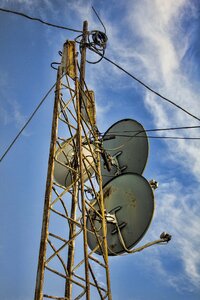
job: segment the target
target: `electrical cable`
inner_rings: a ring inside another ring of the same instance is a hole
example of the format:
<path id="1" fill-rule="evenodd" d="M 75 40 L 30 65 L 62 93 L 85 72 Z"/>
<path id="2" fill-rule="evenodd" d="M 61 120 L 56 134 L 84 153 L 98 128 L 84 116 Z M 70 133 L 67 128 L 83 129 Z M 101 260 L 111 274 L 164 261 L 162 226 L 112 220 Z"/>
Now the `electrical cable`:
<path id="1" fill-rule="evenodd" d="M 144 132 L 145 134 L 145 130 L 141 131 L 136 131 L 136 130 L 134 131 L 122 131 L 125 132 L 132 132 L 136 134 L 132 135 L 127 135 L 119 133 L 115 132 L 117 133 L 112 132 L 112 134 L 106 134 L 105 137 L 103 135 L 102 140 L 103 141 L 105 140 L 103 139 L 110 136 L 112 140 L 113 139 L 116 138 L 113 136 L 116 136 L 125 137 L 130 138 L 124 142 L 117 147 L 113 148 L 105 148 L 105 146 L 102 148 L 106 151 L 115 151 L 120 149 L 124 147 L 128 144 L 128 142 L 134 138 L 138 138 L 153 139 L 165 139 L 182 140 L 200 140 L 200 137 L 182 137 L 164 136 L 154 136 L 142 135 L 138 135 Z"/>
<path id="2" fill-rule="evenodd" d="M 101 20 L 99 15 L 93 6 L 92 7 L 92 8 L 98 19 L 101 24 L 102 25 L 104 29 L 104 33 L 106 34 L 106 28 L 103 23 L 102 20 Z"/>
<path id="3" fill-rule="evenodd" d="M 99 21 L 104 29 L 104 32 L 98 31 L 100 30 L 95 30 L 88 32 L 87 36 L 87 40 L 86 44 L 89 49 L 94 49 L 94 51 L 100 53 L 100 59 L 96 60 L 98 61 L 92 61 L 86 60 L 88 63 L 92 64 L 96 64 L 100 62 L 103 58 L 104 56 L 107 43 L 108 39 L 106 33 L 106 28 L 101 19 L 99 15 L 93 6 L 92 7 L 92 8 Z M 82 39 L 83 35 L 79 35 L 79 36 L 75 38 L 75 40 L 79 45 L 80 54 L 82 51 Z M 80 39 L 81 37 L 81 41 Z"/>
<path id="4" fill-rule="evenodd" d="M 165 131 L 178 130 L 199 129 L 200 127 L 200 126 L 184 126 L 182 127 L 177 127 L 165 128 L 161 128 L 149 129 L 141 131 L 133 130 L 132 131 L 126 130 L 120 132 L 116 131 L 113 131 L 108 134 L 106 134 L 106 137 L 113 136 L 114 139 L 114 136 L 131 137 L 147 138 L 146 137 L 146 136 L 137 135 L 144 132 L 148 132 Z M 199 140 L 200 138 L 200 137 L 186 137 L 160 136 L 147 136 L 148 138 L 155 139 L 174 139 L 193 140 Z M 136 133 L 136 135 L 125 135 L 121 133 Z M 101 133 L 102 136 L 105 133 Z M 102 138 L 104 139 L 104 135 Z"/>
<path id="5" fill-rule="evenodd" d="M 56 62 L 52 62 L 50 66 L 51 66 L 51 68 L 55 69 L 53 70 L 57 70 L 59 69 L 54 66 L 55 65 L 60 65 L 60 63 Z"/>
<path id="6" fill-rule="evenodd" d="M 86 59 L 87 62 L 91 64 L 96 64 L 100 62 L 103 59 L 105 52 L 107 41 L 108 39 L 105 33 L 102 32 L 97 30 L 92 30 L 94 31 L 88 32 L 86 45 L 88 49 L 93 50 L 93 52 L 97 53 L 100 55 L 100 59 L 99 59 L 96 61 L 90 61 Z M 79 50 L 81 54 L 82 52 L 82 39 L 83 35 L 81 34 L 75 38 L 75 42 L 79 44 Z"/>
<path id="7" fill-rule="evenodd" d="M 183 137 L 167 136 L 141 136 L 137 135 L 133 136 L 129 135 L 117 134 L 115 136 L 127 137 L 134 138 L 143 138 L 158 139 L 168 139 L 183 140 L 200 140 L 200 137 Z"/>
<path id="8" fill-rule="evenodd" d="M 32 17 L 20 12 L 15 11 L 7 9 L 0 7 L 0 11 L 14 14 L 21 16 L 34 21 L 37 21 L 45 25 L 60 29 L 76 32 L 78 32 L 82 33 L 82 31 L 80 30 L 75 29 L 63 26 L 58 25 L 44 21 L 38 18 Z"/>
<path id="9" fill-rule="evenodd" d="M 126 246 L 125 241 L 123 237 L 120 229 L 118 224 L 116 222 L 115 226 L 116 225 L 118 233 L 120 243 L 123 248 L 123 250 L 127 253 L 131 254 L 142 251 L 143 250 L 151 246 L 158 244 L 166 244 L 171 240 L 171 236 L 168 234 L 159 239 L 152 242 L 150 242 L 140 247 L 136 248 L 134 248 L 131 250 Z"/>
<path id="10" fill-rule="evenodd" d="M 131 132 L 138 133 L 147 132 L 162 131 L 180 130 L 191 129 L 199 129 L 200 127 L 199 125 L 195 126 L 182 126 L 176 127 L 162 128 L 146 129 L 142 131 L 134 130 L 135 131 L 131 130 L 132 131 L 126 130 L 120 132 L 127 132 L 125 133 Z M 111 131 L 110 134 L 114 134 L 119 132 L 118 131 Z M 103 134 L 105 133 L 100 133 Z"/>
<path id="11" fill-rule="evenodd" d="M 36 108 L 33 112 L 29 118 L 18 133 L 14 139 L 10 144 L 2 156 L 1 155 L 0 162 L 1 162 L 15 143 L 21 134 L 30 122 L 43 103 L 54 88 L 56 85 L 56 83 L 53 84 L 53 85 L 48 91 L 37 106 Z"/>
<path id="12" fill-rule="evenodd" d="M 169 103 L 173 105 L 187 114 L 197 120 L 200 121 L 200 118 L 199 118 L 191 113 L 187 110 L 182 107 L 171 100 L 165 97 L 159 93 L 157 92 L 146 84 L 141 80 L 136 77 L 129 72 L 127 71 L 119 65 L 104 55 L 100 53 L 101 52 L 95 50 L 94 48 L 89 48 L 91 47 L 87 46 L 89 49 L 97 54 L 112 64 L 125 73 L 133 79 L 142 85 L 147 89 L 156 95 Z"/>
<path id="13" fill-rule="evenodd" d="M 159 97 L 175 106 L 187 114 L 199 121 L 200 121 L 200 118 L 199 118 L 191 113 L 187 110 L 182 107 L 171 100 L 165 97 L 159 93 L 154 90 L 142 81 L 120 66 L 109 58 L 105 57 L 104 53 L 102 54 L 93 47 L 90 46 L 92 45 L 88 45 L 88 48 L 118 68 L 136 81 L 142 85 L 147 89 L 158 96 Z M 21 16 L 34 21 L 37 21 L 43 24 L 57 28 L 75 32 L 79 32 L 82 33 L 82 31 L 80 30 L 73 29 L 71 28 L 58 25 L 44 21 L 38 18 L 31 17 L 23 13 L 22 13 L 15 11 L 2 8 L 0 8 L 0 11 L 4 12 L 11 13 Z M 97 13 L 94 8 L 95 7 L 92 7 L 99 20 L 104 28 L 104 29 L 106 33 L 106 29 L 99 17 Z M 92 63 L 96 63 L 98 62 L 89 62 Z"/>

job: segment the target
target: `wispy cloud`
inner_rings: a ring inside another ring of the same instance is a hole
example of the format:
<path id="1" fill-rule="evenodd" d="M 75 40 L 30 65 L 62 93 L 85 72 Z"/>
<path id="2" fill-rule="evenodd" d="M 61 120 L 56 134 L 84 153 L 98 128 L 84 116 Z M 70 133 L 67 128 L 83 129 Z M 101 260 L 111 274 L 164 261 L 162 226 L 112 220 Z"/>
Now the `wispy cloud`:
<path id="1" fill-rule="evenodd" d="M 109 39 L 106 55 L 116 61 L 157 90 L 200 117 L 199 112 L 199 90 L 196 79 L 191 76 L 191 69 L 194 65 L 194 61 L 188 55 L 191 41 L 195 32 L 193 27 L 185 29 L 184 22 L 197 17 L 194 2 L 183 0 L 151 0 L 153 1 L 143 0 L 133 1 L 129 0 L 124 2 L 121 24 L 123 24 L 121 29 L 114 26 L 110 11 L 104 11 L 103 20 L 106 26 Z M 187 186 L 187 177 L 182 184 L 180 178 L 170 178 L 160 175 L 161 179 L 160 187 L 157 193 L 157 205 L 155 218 L 149 233 L 148 237 L 157 238 L 162 230 L 166 230 L 173 235 L 173 241 L 162 251 L 158 248 L 146 250 L 151 254 L 151 266 L 172 286 L 179 290 L 199 288 L 200 278 L 200 257 L 199 250 L 200 246 L 199 221 L 198 215 L 200 211 L 199 200 L 199 191 L 197 183 L 200 179 L 200 169 L 199 142 L 192 141 L 188 142 L 181 141 L 167 143 L 165 159 L 175 167 L 181 166 L 182 170 L 180 175 L 188 176 L 191 186 Z M 92 72 L 87 73 L 87 80 L 89 87 L 95 90 L 97 95 L 97 109 L 100 119 L 104 120 L 105 115 L 112 107 L 112 101 L 108 101 L 106 106 L 102 105 L 101 97 L 105 97 L 105 88 L 107 81 L 112 89 L 125 89 L 129 83 L 124 80 L 121 72 L 114 67 L 107 67 L 107 63 L 102 61 L 98 66 L 92 66 Z M 157 97 L 147 92 L 144 99 L 147 108 L 156 127 L 184 126 L 198 123 Z M 66 10 L 71 12 L 70 17 L 66 22 L 76 28 L 82 25 L 83 20 L 87 19 L 91 29 L 98 29 L 102 30 L 99 23 L 91 9 L 91 1 L 66 1 L 62 13 Z M 7 98 L 6 105 L 1 106 L 2 123 L 7 124 L 12 122 L 19 127 L 24 121 L 24 116 L 18 103 L 12 99 L 12 104 Z M 7 1 L 3 0 L 2 5 L 23 5 L 23 8 L 30 9 L 35 12 L 39 2 L 29 0 Z M 52 18 L 59 20 L 59 15 L 53 1 L 46 0 L 44 5 L 52 14 Z M 172 260 L 179 264 L 176 270 L 170 271 L 163 259 L 163 252 Z M 65 40 L 67 34 L 60 32 L 60 41 L 57 37 L 56 44 L 52 45 L 52 54 L 60 50 L 60 42 Z M 45 10 L 41 7 L 37 13 L 46 20 Z M 76 14 L 76 24 L 72 23 L 74 14 Z M 56 38 L 51 36 L 51 42 Z M 185 135 L 192 135 L 189 131 Z M 193 183 L 190 177 L 194 178 Z"/>
<path id="2" fill-rule="evenodd" d="M 1 98 L 0 117 L 0 123 L 4 126 L 8 126 L 6 125 L 12 124 L 18 129 L 22 127 L 26 121 L 27 120 L 27 116 L 22 113 L 22 109 L 18 101 L 11 95 L 13 93 L 9 93 L 9 78 L 7 74 L 3 73 L 1 73 L 0 78 L 0 90 L 1 90 L 0 94 Z"/>
<path id="3" fill-rule="evenodd" d="M 148 6 L 148 1 L 139 2 L 129 15 L 129 24 L 140 37 L 139 43 L 135 46 L 136 50 L 144 57 L 142 73 L 146 81 L 150 83 L 155 88 L 165 95 L 193 113 L 199 115 L 199 88 L 195 82 L 195 77 L 191 83 L 191 79 L 185 71 L 185 65 L 187 65 L 186 53 L 189 47 L 189 42 L 191 38 L 191 31 L 185 33 L 184 26 L 184 21 L 186 22 L 189 16 L 193 15 L 194 7 L 190 2 L 184 0 L 180 0 L 175 2 L 171 1 L 153 1 Z M 196 121 L 157 97 L 147 92 L 145 102 L 154 119 L 155 125 L 161 127 L 191 124 L 196 124 Z M 199 146 L 197 142 L 186 143 L 186 141 L 181 141 L 174 144 L 174 148 L 170 143 L 169 157 L 183 165 L 183 168 L 191 171 L 198 181 L 199 180 L 200 170 L 199 172 L 200 159 L 198 155 L 198 150 Z M 189 137 L 190 132 L 185 134 Z"/>
<path id="4" fill-rule="evenodd" d="M 2 6 L 5 7 L 10 7 L 23 5 L 23 7 L 27 7 L 27 9 L 29 9 L 36 4 L 38 4 L 38 1 L 36 0 L 37 1 L 31 0 L 2 0 L 1 3 Z"/>
<path id="5" fill-rule="evenodd" d="M 172 1 L 160 1 L 162 2 L 154 1 L 148 5 L 148 1 L 137 2 L 138 4 L 129 14 L 129 18 L 128 19 L 130 28 L 140 37 L 138 44 L 134 45 L 135 51 L 145 58 L 143 62 L 144 69 L 142 70 L 146 81 L 150 83 L 164 93 L 171 97 L 180 104 L 191 110 L 193 107 L 193 113 L 198 110 L 197 93 L 197 87 L 195 91 L 183 67 L 182 60 L 186 53 L 189 46 L 190 31 L 187 35 L 183 29 L 183 25 L 184 17 L 187 18 L 185 14 L 186 8 L 189 12 L 191 8 L 191 4 L 184 0 L 180 0 L 175 3 Z M 179 121 L 185 121 L 185 116 L 182 117 L 182 114 L 177 113 L 175 117 L 179 116 Z M 167 103 L 163 109 L 167 107 Z M 184 63 L 187 63 L 185 59 Z"/>
<path id="6" fill-rule="evenodd" d="M 137 43 L 133 45 L 126 42 L 126 49 L 135 48 L 132 52 L 132 60 L 128 54 L 120 52 L 123 58 L 123 63 L 129 63 L 128 69 L 134 66 L 137 73 L 146 82 L 163 94 L 198 116 L 199 108 L 199 89 L 195 82 L 195 78 L 191 83 L 191 77 L 186 73 L 187 57 L 187 53 L 191 37 L 191 31 L 187 32 L 184 27 L 184 23 L 194 16 L 194 7 L 192 3 L 184 0 L 172 1 L 159 1 L 155 0 L 150 2 L 145 0 L 143 1 L 130 1 L 127 5 L 128 9 L 127 20 L 127 25 Z M 155 222 L 151 229 L 156 238 L 160 233 L 158 229 L 162 228 L 170 231 L 175 238 L 172 242 L 175 246 L 170 247 L 167 254 L 182 265 L 173 272 L 175 273 L 170 272 L 162 262 L 162 260 L 158 261 L 159 252 L 156 252 L 155 260 L 158 263 L 154 265 L 161 274 L 167 278 L 167 282 L 180 290 L 198 288 L 200 281 L 200 258 L 199 249 L 200 245 L 199 224 L 198 212 L 200 211 L 199 198 L 195 181 L 199 182 L 200 178 L 200 173 L 199 169 L 200 161 L 198 153 L 199 144 L 196 142 L 179 141 L 175 143 L 167 143 L 167 153 L 168 163 L 182 167 L 182 174 L 195 178 L 194 182 L 190 181 L 191 187 L 185 187 L 185 179 L 183 185 L 182 178 L 172 179 L 163 176 L 160 191 L 157 197 L 159 200 L 156 211 Z M 197 122 L 171 106 L 167 103 L 163 102 L 157 97 L 147 92 L 144 100 L 147 107 L 153 118 L 156 127 L 181 126 L 197 124 Z M 187 136 L 192 134 L 188 131 Z"/>
<path id="7" fill-rule="evenodd" d="M 138 76 L 157 90 L 192 112 L 198 114 L 198 105 L 199 89 L 185 71 L 188 62 L 186 56 L 189 46 L 192 32 L 185 31 L 183 22 L 194 15 L 194 8 L 190 2 L 184 0 L 172 1 L 127 1 L 125 7 L 127 13 L 123 20 L 127 30 L 121 34 L 113 25 L 109 15 L 105 13 L 104 18 L 109 38 L 109 43 L 107 52 L 111 58 L 119 62 L 129 71 L 134 70 L 134 74 Z M 172 286 L 180 291 L 198 288 L 200 279 L 199 258 L 199 220 L 196 213 L 200 211 L 198 201 L 197 184 L 192 183 L 190 188 L 181 182 L 180 178 L 172 179 L 161 175 L 162 181 L 160 191 L 156 194 L 159 200 L 156 211 L 155 220 L 149 232 L 152 237 L 157 238 L 162 230 L 167 230 L 174 236 L 170 246 L 165 248 L 165 253 L 180 265 L 176 270 L 170 271 L 163 262 L 163 257 L 160 251 L 151 252 L 151 259 L 152 267 Z M 198 142 L 191 142 L 180 141 L 166 144 L 168 164 L 180 165 L 187 174 L 199 181 L 199 167 Z M 191 125 L 197 122 L 148 92 L 145 97 L 145 104 L 153 118 L 155 127 L 180 126 Z M 92 76 L 88 78 L 91 86 L 101 94 L 101 79 L 107 77 L 110 85 L 112 81 L 116 89 L 124 86 L 124 81 L 119 81 L 122 73 L 113 67 L 106 68 L 106 64 L 100 63 L 98 67 L 98 72 L 93 72 Z M 82 8 L 80 2 L 74 4 L 73 8 L 83 19 L 87 17 L 91 24 L 96 25 L 92 19 L 89 6 Z M 133 40 L 138 41 L 133 44 Z M 192 133 L 188 132 L 188 136 Z"/>
<path id="8" fill-rule="evenodd" d="M 183 187 L 177 180 L 171 179 L 171 181 L 165 181 L 163 176 L 163 181 L 157 194 L 157 201 L 156 216 L 150 231 L 151 238 L 156 238 L 164 229 L 171 233 L 173 238 L 169 245 L 166 246 L 165 251 L 161 251 L 157 248 L 152 251 L 151 256 L 154 268 L 165 277 L 167 282 L 175 287 L 177 290 L 182 291 L 185 289 L 192 290 L 194 287 L 199 288 L 200 280 L 200 255 L 199 251 L 200 245 L 199 218 L 196 212 L 200 211 L 200 207 L 198 199 L 199 191 L 198 187 L 196 187 L 195 191 L 190 187 L 183 188 Z M 168 260 L 170 265 L 172 259 L 181 265 L 174 270 L 172 265 L 173 272 L 167 268 Z M 160 260 L 164 253 L 165 252 L 165 259 Z M 187 285 L 183 283 L 187 281 Z"/>
<path id="9" fill-rule="evenodd" d="M 120 30 L 114 26 L 111 17 L 111 11 L 104 11 L 103 18 L 109 39 L 106 55 L 118 62 L 128 70 L 132 72 L 161 93 L 175 101 L 193 113 L 198 115 L 199 107 L 199 88 L 195 82 L 195 78 L 192 82 L 188 72 L 192 65 L 191 59 L 186 58 L 195 29 L 185 30 L 184 22 L 196 17 L 196 12 L 193 2 L 184 0 L 152 1 L 142 0 L 140 1 L 127 1 L 123 6 L 122 22 L 124 27 Z M 152 228 L 152 235 L 157 237 L 160 233 L 159 227 L 170 231 L 175 239 L 171 242 L 177 247 L 170 246 L 167 252 L 182 265 L 174 276 L 155 256 L 157 270 L 167 277 L 168 283 L 178 288 L 183 289 L 184 284 L 180 284 L 186 280 L 191 284 L 187 287 L 198 286 L 200 278 L 199 262 L 200 258 L 198 252 L 199 246 L 199 234 L 198 230 L 199 222 L 197 214 L 200 210 L 198 203 L 198 193 L 193 191 L 198 187 L 194 182 L 190 188 L 186 189 L 179 178 L 170 180 L 166 177 L 162 177 L 160 192 L 156 193 L 159 200 L 156 211 L 155 221 Z M 101 98 L 105 97 L 104 86 L 107 80 L 113 89 L 125 89 L 126 85 L 131 83 L 121 79 L 123 74 L 113 66 L 107 67 L 107 62 L 103 62 L 97 66 L 92 66 L 92 72 L 88 72 L 87 79 L 89 87 L 95 90 L 97 95 L 97 108 L 99 119 L 103 121 L 105 116 L 112 107 L 112 101 L 108 101 L 107 106 L 102 106 Z M 193 141 L 187 142 L 181 141 L 167 143 L 167 160 L 172 164 L 181 166 L 185 173 L 199 181 L 200 176 L 200 159 L 198 142 Z M 197 122 L 147 91 L 144 101 L 152 117 L 155 127 L 182 126 L 195 124 Z M 91 9 L 91 1 L 70 1 L 62 8 L 71 12 L 71 16 L 76 15 L 76 24 L 71 24 L 77 29 L 86 18 L 89 22 L 90 29 L 102 29 Z M 16 103 L 12 108 L 12 116 L 17 123 L 24 118 L 19 111 L 19 107 Z M 45 4 L 52 13 L 56 21 L 56 10 L 52 1 L 46 0 Z M 60 33 L 60 40 L 64 40 L 64 33 Z M 45 12 L 40 9 L 41 16 L 45 17 Z M 52 51 L 61 47 L 57 43 Z M 186 135 L 188 136 L 192 133 L 188 131 Z M 187 227 L 185 223 L 187 217 Z M 31 1 L 23 1 L 27 3 Z"/>

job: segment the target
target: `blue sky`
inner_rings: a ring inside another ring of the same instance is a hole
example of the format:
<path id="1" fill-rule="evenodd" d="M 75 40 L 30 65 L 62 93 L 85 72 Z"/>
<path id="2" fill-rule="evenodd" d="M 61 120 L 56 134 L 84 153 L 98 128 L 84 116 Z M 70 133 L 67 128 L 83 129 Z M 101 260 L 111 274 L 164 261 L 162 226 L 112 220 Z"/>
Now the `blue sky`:
<path id="1" fill-rule="evenodd" d="M 156 90 L 199 117 L 200 43 L 199 39 L 200 25 L 200 8 L 198 0 L 150 0 L 104 1 L 2 0 L 1 7 L 17 10 L 53 23 L 78 29 L 82 29 L 83 20 L 88 20 L 90 30 L 103 30 L 91 8 L 92 4 L 100 14 L 107 29 L 108 41 L 106 56 L 112 59 Z M 200 176 L 199 140 L 174 140 L 150 139 L 150 155 L 144 175 L 149 180 L 153 178 L 159 182 L 159 187 L 156 191 L 156 209 L 153 221 L 141 244 L 157 238 L 162 231 L 169 231 L 174 239 L 166 246 L 156 246 L 137 254 L 110 258 L 112 295 L 114 300 L 173 299 L 200 299 L 200 219 L 200 190 L 199 186 Z M 33 300 L 40 235 L 48 156 L 53 99 L 53 92 L 45 102 L 23 134 L 0 164 L 1 179 L 0 244 L 0 299 L 5 300 Z M 66 39 L 74 39 L 77 34 L 48 27 L 21 17 L 0 12 L 0 63 L 1 67 L 0 78 L 0 153 L 2 154 L 47 91 L 56 81 L 56 72 L 50 68 L 51 62 L 60 60 L 58 53 Z M 100 131 L 104 131 L 115 122 L 124 118 L 131 118 L 137 120 L 147 129 L 199 125 L 199 122 L 149 92 L 106 61 L 94 65 L 87 65 L 87 85 L 95 91 L 97 103 L 98 125 Z M 200 137 L 199 128 L 186 131 L 172 132 L 159 132 L 161 136 L 175 136 Z"/>

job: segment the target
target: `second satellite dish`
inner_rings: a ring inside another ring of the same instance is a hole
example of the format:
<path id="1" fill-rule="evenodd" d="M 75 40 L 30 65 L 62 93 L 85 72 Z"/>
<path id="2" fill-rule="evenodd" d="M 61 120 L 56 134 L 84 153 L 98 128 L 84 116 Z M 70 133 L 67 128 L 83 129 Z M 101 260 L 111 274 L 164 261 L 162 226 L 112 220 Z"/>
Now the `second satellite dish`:
<path id="1" fill-rule="evenodd" d="M 152 189 L 149 183 L 145 178 L 138 174 L 129 173 L 127 174 L 123 174 L 113 179 L 103 188 L 105 209 L 107 225 L 107 232 L 108 254 L 111 255 L 115 255 L 125 253 L 125 247 L 129 250 L 140 241 L 146 232 L 152 220 L 154 209 L 154 197 Z M 97 212 L 91 209 L 87 218 L 88 240 L 88 244 L 91 250 L 94 250 L 98 245 L 97 239 L 93 229 L 94 227 L 101 242 L 102 240 L 102 224 Z M 94 207 L 98 213 L 98 205 L 95 201 Z M 102 254 L 102 253 L 99 247 L 95 252 L 98 254 Z M 121 240 L 116 224 L 117 222 L 121 235 Z"/>
<path id="2" fill-rule="evenodd" d="M 57 149 L 55 157 L 54 176 L 55 181 L 59 184 L 65 187 L 67 187 L 71 185 L 73 181 L 74 159 L 75 155 L 74 151 L 75 147 L 75 140 L 72 138 L 61 144 L 61 147 Z M 94 148 L 92 144 L 91 143 L 90 148 L 88 145 L 84 145 L 82 151 L 84 167 L 83 170 L 83 178 L 85 182 L 88 178 L 88 174 L 93 174 L 94 162 L 93 156 L 91 155 L 94 155 L 93 148 Z"/>
<path id="3" fill-rule="evenodd" d="M 106 167 L 105 162 L 102 158 L 102 168 L 103 186 L 110 180 L 118 175 L 130 172 L 141 174 L 143 173 L 147 161 L 148 155 L 148 149 L 149 149 L 147 136 L 145 131 L 142 125 L 136 121 L 131 119 L 124 119 L 113 124 L 106 132 L 103 137 L 103 147 L 108 160 L 111 162 L 111 168 L 110 172 Z"/>

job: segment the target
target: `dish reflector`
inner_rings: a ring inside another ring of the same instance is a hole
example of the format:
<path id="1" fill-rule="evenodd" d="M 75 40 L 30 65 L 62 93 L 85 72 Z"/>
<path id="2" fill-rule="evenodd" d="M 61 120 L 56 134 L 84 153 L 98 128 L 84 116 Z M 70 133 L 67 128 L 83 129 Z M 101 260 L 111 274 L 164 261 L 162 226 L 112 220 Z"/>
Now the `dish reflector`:
<path id="1" fill-rule="evenodd" d="M 102 158 L 102 167 L 103 185 L 113 178 L 121 174 L 131 172 L 139 174 L 142 174 L 146 165 L 148 154 L 149 147 L 148 146 L 148 141 L 146 133 L 142 125 L 136 121 L 131 119 L 124 119 L 113 124 L 106 132 L 103 137 L 103 148 L 105 149 L 106 153 L 110 155 L 112 163 L 110 172 L 106 168 Z"/>
<path id="2" fill-rule="evenodd" d="M 76 142 L 72 139 L 70 139 L 65 142 L 61 144 L 61 148 L 59 148 L 56 152 L 55 158 L 54 173 L 54 178 L 57 183 L 65 187 L 67 187 L 72 184 L 73 179 L 72 178 L 73 171 L 74 167 L 74 142 Z M 94 156 L 94 152 L 93 151 L 94 147 L 91 143 L 90 147 L 88 145 L 83 145 L 82 151 L 83 155 L 83 160 L 85 164 L 85 166 L 83 169 L 83 178 L 85 182 L 88 179 L 88 173 L 92 174 L 93 174 L 94 160 L 91 153 L 90 148 L 91 148 Z M 88 172 L 87 174 L 86 170 L 86 168 Z"/>
<path id="3" fill-rule="evenodd" d="M 154 197 L 152 189 L 145 178 L 138 174 L 129 173 L 127 174 L 123 174 L 113 179 L 103 188 L 104 198 L 104 203 L 106 212 L 107 228 L 108 255 L 115 255 L 126 252 L 120 241 L 120 238 L 116 226 L 112 221 L 115 217 L 119 226 L 125 245 L 129 250 L 140 241 L 146 232 L 152 220 L 154 209 Z M 102 236 L 101 222 L 98 216 L 94 212 L 91 208 L 90 213 L 91 221 L 87 216 L 88 244 L 92 251 L 98 244 L 95 235 L 92 231 L 92 222 L 97 231 L 98 235 Z M 97 254 L 102 254 L 98 247 Z M 97 204 L 94 204 L 94 208 L 98 210 Z"/>

